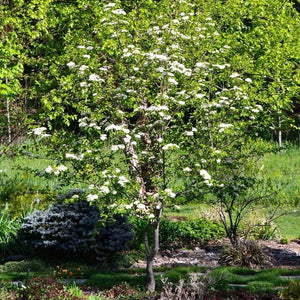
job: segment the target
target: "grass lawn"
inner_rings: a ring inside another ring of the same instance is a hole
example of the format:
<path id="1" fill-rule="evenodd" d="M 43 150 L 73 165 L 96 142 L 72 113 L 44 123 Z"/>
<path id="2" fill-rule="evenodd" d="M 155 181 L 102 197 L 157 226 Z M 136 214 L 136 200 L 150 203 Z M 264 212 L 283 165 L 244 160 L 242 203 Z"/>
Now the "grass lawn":
<path id="1" fill-rule="evenodd" d="M 286 238 L 289 240 L 292 239 L 300 238 L 300 209 L 298 209 L 281 217 L 275 221 L 277 228 L 279 236 Z"/>

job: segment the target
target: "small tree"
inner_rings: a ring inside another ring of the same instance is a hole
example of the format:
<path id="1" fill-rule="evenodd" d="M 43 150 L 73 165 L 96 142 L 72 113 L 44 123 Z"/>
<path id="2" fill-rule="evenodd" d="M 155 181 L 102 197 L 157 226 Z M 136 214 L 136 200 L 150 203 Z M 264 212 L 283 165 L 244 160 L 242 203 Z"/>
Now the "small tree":
<path id="1" fill-rule="evenodd" d="M 191 190 L 199 192 L 206 188 L 215 186 L 218 191 L 218 178 L 226 166 L 236 159 L 241 147 L 261 124 L 256 120 L 263 112 L 262 106 L 246 95 L 252 81 L 232 70 L 222 55 L 230 48 L 221 42 L 213 20 L 210 16 L 195 10 L 193 4 L 182 1 L 162 1 L 155 3 L 148 0 L 125 12 L 120 2 L 105 4 L 91 1 L 89 5 L 80 6 L 81 12 L 89 20 L 90 29 L 71 31 L 64 37 L 69 42 L 57 65 L 57 87 L 43 98 L 46 123 L 52 134 L 51 143 L 52 155 L 56 157 L 57 163 L 48 167 L 44 172 L 45 176 L 59 176 L 62 180 L 76 186 L 83 182 L 83 186 L 90 191 L 86 199 L 114 210 L 129 212 L 149 222 L 144 234 L 147 263 L 147 290 L 153 291 L 155 287 L 153 268 L 154 259 L 159 249 L 159 225 L 165 206 L 174 203 L 174 198 Z M 33 129 L 32 134 L 41 137 L 47 136 L 45 127 Z"/>

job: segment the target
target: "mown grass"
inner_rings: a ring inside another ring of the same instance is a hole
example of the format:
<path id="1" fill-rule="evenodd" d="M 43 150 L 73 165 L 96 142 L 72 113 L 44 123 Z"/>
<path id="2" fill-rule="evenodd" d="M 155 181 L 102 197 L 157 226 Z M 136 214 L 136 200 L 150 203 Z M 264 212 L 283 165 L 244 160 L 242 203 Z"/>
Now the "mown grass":
<path id="1" fill-rule="evenodd" d="M 288 242 L 289 240 L 294 239 L 300 238 L 300 209 L 296 210 L 296 208 L 293 212 L 289 212 L 285 215 L 274 221 L 276 225 L 278 234 L 281 238 L 286 238 Z"/>

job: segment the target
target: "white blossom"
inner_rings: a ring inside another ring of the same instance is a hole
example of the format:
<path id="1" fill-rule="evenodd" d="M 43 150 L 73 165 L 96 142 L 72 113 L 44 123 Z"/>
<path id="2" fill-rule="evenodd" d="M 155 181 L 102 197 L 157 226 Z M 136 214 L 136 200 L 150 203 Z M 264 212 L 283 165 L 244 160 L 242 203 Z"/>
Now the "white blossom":
<path id="1" fill-rule="evenodd" d="M 79 161 L 83 159 L 84 155 L 84 154 L 77 155 L 70 153 L 66 153 L 65 156 L 67 158 L 76 159 L 74 160 L 79 160 Z"/>
<path id="2" fill-rule="evenodd" d="M 192 131 L 185 131 L 185 134 L 188 136 L 193 136 L 194 134 L 194 132 Z"/>
<path id="3" fill-rule="evenodd" d="M 61 165 L 57 167 L 57 171 L 62 172 L 63 172 L 67 170 L 67 167 L 63 165 Z"/>
<path id="4" fill-rule="evenodd" d="M 89 66 L 85 65 L 81 65 L 79 68 L 80 73 L 82 74 L 85 70 L 89 68 Z"/>
<path id="5" fill-rule="evenodd" d="M 220 123 L 219 126 L 221 128 L 229 128 L 234 126 L 232 124 Z"/>
<path id="6" fill-rule="evenodd" d="M 150 111 L 164 111 L 162 110 L 168 111 L 169 109 L 168 107 L 164 105 L 160 106 L 155 106 L 153 105 L 149 107 L 145 110 Z"/>
<path id="7" fill-rule="evenodd" d="M 122 9 L 116 9 L 118 10 L 113 10 L 112 13 L 118 15 L 126 15 L 126 12 Z"/>
<path id="8" fill-rule="evenodd" d="M 154 60 L 157 59 L 161 61 L 168 61 L 168 57 L 165 55 L 152 53 L 148 53 L 146 54 L 150 60 Z"/>
<path id="9" fill-rule="evenodd" d="M 43 132 L 48 129 L 45 127 L 40 127 L 38 128 L 34 128 L 32 131 L 33 134 L 38 135 L 45 135 Z"/>
<path id="10" fill-rule="evenodd" d="M 206 96 L 204 95 L 206 94 L 196 94 L 196 96 L 195 94 L 196 98 L 200 99 Z"/>
<path id="11" fill-rule="evenodd" d="M 126 209 L 132 209 L 133 205 L 133 203 L 129 204 L 125 204 L 124 207 Z"/>
<path id="12" fill-rule="evenodd" d="M 131 136 L 127 135 L 126 135 L 123 140 L 124 140 L 124 141 L 126 144 L 130 143 L 131 139 Z"/>
<path id="13" fill-rule="evenodd" d="M 104 8 L 110 8 L 115 6 L 117 4 L 115 3 L 108 3 L 107 6 L 106 4 Z"/>
<path id="14" fill-rule="evenodd" d="M 106 194 L 108 194 L 110 191 L 108 187 L 104 185 L 105 186 L 101 186 L 99 189 L 99 192 Z"/>
<path id="15" fill-rule="evenodd" d="M 120 176 L 119 179 L 118 183 L 122 186 L 124 187 L 127 182 L 128 184 L 129 180 L 124 176 Z"/>
<path id="16" fill-rule="evenodd" d="M 89 79 L 90 81 L 94 81 L 98 82 L 102 81 L 102 82 L 105 80 L 101 79 L 100 78 L 97 74 L 90 74 Z"/>
<path id="17" fill-rule="evenodd" d="M 50 166 L 48 166 L 45 170 L 46 173 L 49 173 L 54 172 L 53 168 Z"/>
<path id="18" fill-rule="evenodd" d="M 191 168 L 187 167 L 182 170 L 185 172 L 191 172 L 193 170 Z"/>
<path id="19" fill-rule="evenodd" d="M 125 145 L 121 144 L 117 145 L 112 145 L 111 148 L 112 151 L 116 151 L 120 149 L 125 149 Z"/>
<path id="20" fill-rule="evenodd" d="M 100 136 L 100 140 L 104 141 L 105 140 L 107 139 L 107 135 L 105 134 L 101 134 Z"/>
<path id="21" fill-rule="evenodd" d="M 75 68 L 76 66 L 76 64 L 75 63 L 71 61 L 72 62 L 67 63 L 66 65 L 70 68 Z"/>
<path id="22" fill-rule="evenodd" d="M 91 194 L 87 195 L 87 201 L 93 201 L 98 199 L 99 198 L 98 195 L 94 194 Z"/>
<path id="23" fill-rule="evenodd" d="M 110 124 L 112 125 L 107 126 L 105 129 L 105 131 L 114 130 L 118 131 L 122 131 L 126 133 L 129 133 L 129 128 L 128 130 L 124 124 L 118 125 Z"/>
<path id="24" fill-rule="evenodd" d="M 168 150 L 170 148 L 179 148 L 177 149 L 181 148 L 177 145 L 172 143 L 168 144 L 167 144 L 162 147 L 163 150 Z"/>
<path id="25" fill-rule="evenodd" d="M 235 78 L 240 76 L 239 73 L 236 72 L 232 73 L 229 77 L 231 78 Z"/>
<path id="26" fill-rule="evenodd" d="M 165 191 L 169 197 L 174 198 L 176 197 L 176 194 L 170 189 L 165 189 Z"/>
<path id="27" fill-rule="evenodd" d="M 206 62 L 197 62 L 195 66 L 201 68 L 207 68 L 208 63 Z"/>
<path id="28" fill-rule="evenodd" d="M 210 175 L 206 170 L 202 169 L 201 171 L 200 169 L 200 175 L 206 180 L 211 180 L 211 176 Z"/>
<path id="29" fill-rule="evenodd" d="M 178 85 L 178 82 L 173 78 L 168 78 L 168 82 L 171 84 Z"/>

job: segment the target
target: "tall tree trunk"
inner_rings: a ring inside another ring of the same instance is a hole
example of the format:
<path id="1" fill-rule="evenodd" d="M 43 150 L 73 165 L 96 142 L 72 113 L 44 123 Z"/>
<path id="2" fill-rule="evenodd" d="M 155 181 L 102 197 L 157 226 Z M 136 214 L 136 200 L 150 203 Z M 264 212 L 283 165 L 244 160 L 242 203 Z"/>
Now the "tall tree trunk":
<path id="1" fill-rule="evenodd" d="M 279 124 L 278 128 L 279 126 L 278 133 L 278 139 L 279 147 L 282 147 L 282 129 L 281 131 L 282 126 L 282 122 L 280 117 L 279 117 L 278 121 L 279 123 Z"/>
<path id="2" fill-rule="evenodd" d="M 11 128 L 10 111 L 10 103 L 7 97 L 6 102 L 6 106 L 7 116 L 7 120 L 8 136 L 8 143 L 9 145 L 12 141 L 11 132 Z M 8 84 L 8 80 L 6 77 L 6 85 Z"/>

